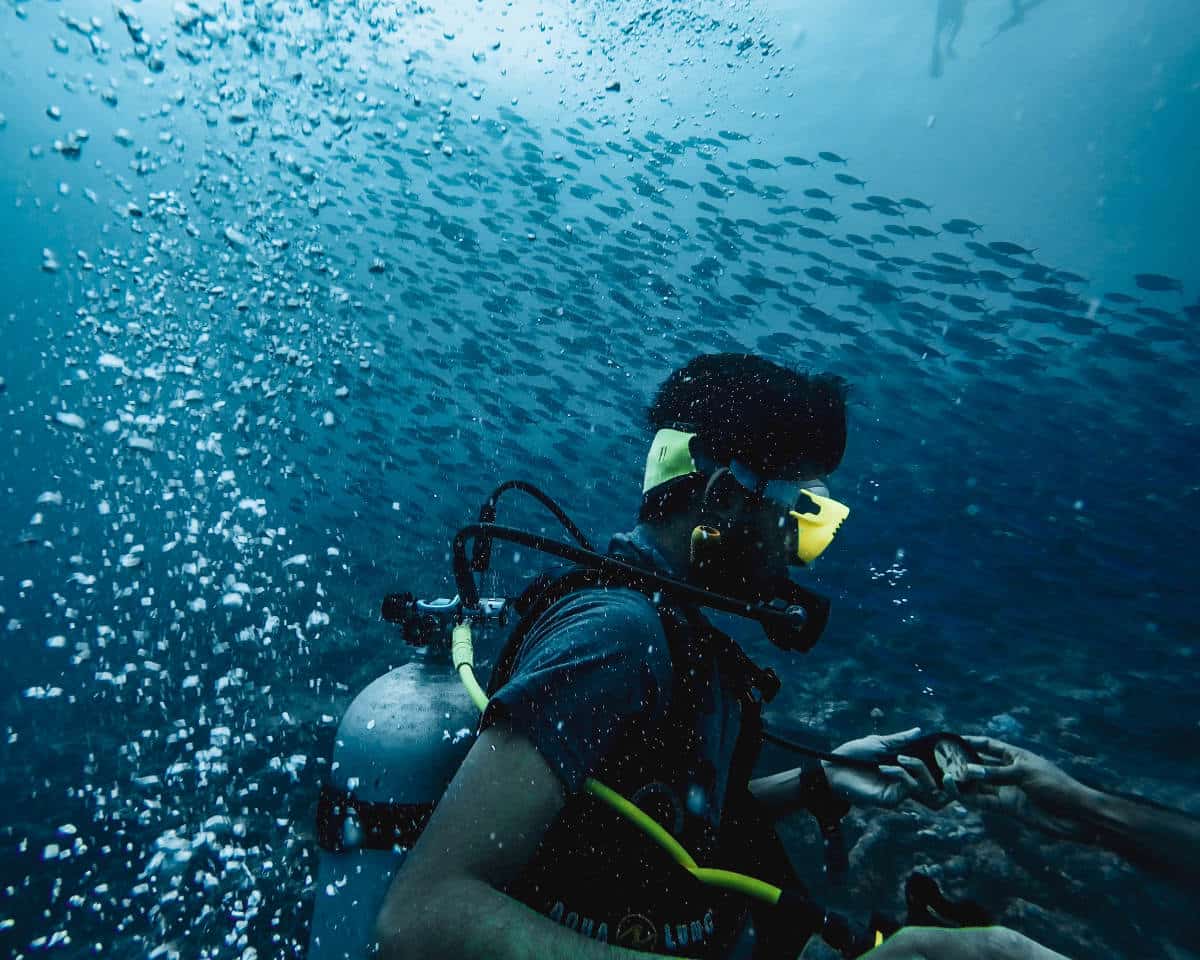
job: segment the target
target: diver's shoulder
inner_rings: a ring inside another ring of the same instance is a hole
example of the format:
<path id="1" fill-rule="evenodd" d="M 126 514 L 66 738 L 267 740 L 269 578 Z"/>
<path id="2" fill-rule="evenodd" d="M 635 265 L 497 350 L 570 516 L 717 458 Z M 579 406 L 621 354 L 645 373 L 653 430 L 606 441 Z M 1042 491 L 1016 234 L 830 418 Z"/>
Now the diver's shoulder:
<path id="1" fill-rule="evenodd" d="M 572 662 L 592 662 L 605 664 L 607 669 L 635 669 L 640 664 L 642 669 L 648 669 L 660 685 L 669 683 L 672 669 L 670 646 L 658 608 L 646 594 L 630 588 L 589 586 L 575 590 L 555 602 L 532 628 L 526 642 L 526 655 L 534 657 L 561 657 Z"/>
<path id="2" fill-rule="evenodd" d="M 589 586 L 571 592 L 555 605 L 562 616 L 600 616 L 620 624 L 628 624 L 636 626 L 653 624 L 661 627 L 661 619 L 658 609 L 649 596 L 642 592 L 628 587 L 613 587 Z"/>

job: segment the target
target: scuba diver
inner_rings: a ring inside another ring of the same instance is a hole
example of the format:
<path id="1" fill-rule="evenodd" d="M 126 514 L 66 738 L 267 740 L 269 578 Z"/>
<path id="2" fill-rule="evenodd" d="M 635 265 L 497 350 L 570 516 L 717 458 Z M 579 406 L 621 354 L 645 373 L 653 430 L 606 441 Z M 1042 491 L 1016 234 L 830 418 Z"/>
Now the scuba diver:
<path id="1" fill-rule="evenodd" d="M 794 957 L 817 935 L 844 956 L 959 958 L 1056 958 L 1048 951 L 965 910 L 955 931 L 914 930 L 877 918 L 858 926 L 812 900 L 792 868 L 772 825 L 780 816 L 805 811 L 816 819 L 826 843 L 827 870 L 845 869 L 838 824 L 852 804 L 939 803 L 940 764 L 980 759 L 959 737 L 908 732 L 853 740 L 830 753 L 790 744 L 810 760 L 795 768 L 757 779 L 751 776 L 762 740 L 789 743 L 765 730 L 760 708 L 780 687 L 774 671 L 760 668 L 701 612 L 705 608 L 752 619 L 780 649 L 807 652 L 825 627 L 830 602 L 791 581 L 788 568 L 809 564 L 830 544 L 849 511 L 830 496 L 826 479 L 841 463 L 846 441 L 846 384 L 839 376 L 801 374 L 747 354 L 700 355 L 665 379 L 647 412 L 654 435 L 646 463 L 639 523 L 599 554 L 555 503 L 527 483 L 502 484 L 452 543 L 458 597 L 427 602 L 393 594 L 384 603 L 384 618 L 404 625 L 406 640 L 420 646 L 441 618 L 452 624 L 450 652 L 455 671 L 482 717 L 474 741 L 445 691 L 422 691 L 416 662 L 391 672 L 357 697 L 339 726 L 331 772 L 317 816 L 322 858 L 309 957 L 613 958 L 647 952 L 692 957 Z M 479 597 L 473 573 L 486 571 L 497 538 L 558 556 L 575 565 L 540 577 L 512 602 Z M 561 521 L 578 546 L 496 524 L 496 500 L 513 487 L 537 498 Z M 472 626 L 504 618 L 510 606 L 521 618 L 496 657 L 487 691 L 474 678 Z M 956 911 L 915 875 L 908 883 L 909 923 L 935 923 Z M 434 745 L 417 751 L 414 730 L 430 731 Z"/>

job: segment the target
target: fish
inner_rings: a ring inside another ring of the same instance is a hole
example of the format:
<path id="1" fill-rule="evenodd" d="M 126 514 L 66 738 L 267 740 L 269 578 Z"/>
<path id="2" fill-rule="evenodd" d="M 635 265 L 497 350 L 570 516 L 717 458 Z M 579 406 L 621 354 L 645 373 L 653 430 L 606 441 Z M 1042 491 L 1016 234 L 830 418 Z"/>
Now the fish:
<path id="1" fill-rule="evenodd" d="M 760 294 L 769 290 L 777 290 L 784 289 L 784 285 L 772 279 L 758 275 L 745 275 L 733 274 L 734 279 L 738 281 L 747 291 L 753 294 Z"/>
<path id="2" fill-rule="evenodd" d="M 904 206 L 928 212 L 932 212 L 933 206 L 927 204 L 915 198 L 907 197 L 901 199 L 900 203 Z"/>
<path id="3" fill-rule="evenodd" d="M 739 175 L 735 180 L 736 186 L 743 192 L 757 196 L 759 191 L 752 181 L 743 176 Z"/>
<path id="4" fill-rule="evenodd" d="M 833 176 L 838 182 L 852 186 L 865 187 L 867 181 L 859 179 L 851 175 L 844 173 L 838 173 Z"/>
<path id="5" fill-rule="evenodd" d="M 926 268 L 932 272 L 932 276 L 940 283 L 966 286 L 977 283 L 977 279 L 971 271 L 950 267 L 945 267 L 934 264 L 927 264 Z"/>
<path id="6" fill-rule="evenodd" d="M 949 233 L 960 235 L 973 235 L 984 228 L 981 225 L 965 219 L 957 218 L 948 221 L 942 224 L 943 230 Z"/>
<path id="7" fill-rule="evenodd" d="M 819 158 L 827 162 L 837 164 L 841 164 L 845 165 L 849 161 L 835 153 L 827 151 L 823 151 L 818 154 Z"/>
<path id="8" fill-rule="evenodd" d="M 1020 273 L 1021 279 L 1040 284 L 1053 284 L 1061 287 L 1066 286 L 1059 281 L 1052 269 L 1043 265 L 1034 263 L 1025 263 L 1021 261 L 1023 265 Z"/>
<path id="9" fill-rule="evenodd" d="M 931 356 L 941 359 L 945 359 L 946 355 L 927 343 L 901 330 L 881 330 L 880 335 L 900 346 L 904 347 L 920 358 Z"/>
<path id="10" fill-rule="evenodd" d="M 988 244 L 989 249 L 1004 256 L 1032 256 L 1036 249 L 1027 249 L 1017 244 L 1005 241 L 993 241 Z"/>
<path id="11" fill-rule="evenodd" d="M 819 188 L 811 188 L 804 190 L 804 195 L 816 199 L 825 200 L 831 202 L 836 198 Z"/>
<path id="12" fill-rule="evenodd" d="M 801 340 L 793 335 L 783 331 L 779 331 L 759 338 L 755 344 L 760 351 L 768 353 L 793 349 L 801 344 Z"/>
<path id="13" fill-rule="evenodd" d="M 1012 292 L 1012 296 L 1016 299 L 1028 302 L 1032 302 L 1058 310 L 1065 310 L 1082 309 L 1084 305 L 1076 295 L 1058 287 L 1040 287 L 1030 291 L 1017 290 Z"/>
<path id="14" fill-rule="evenodd" d="M 1063 270 L 1054 270 L 1053 275 L 1054 279 L 1063 283 L 1087 283 L 1086 278 L 1071 272 Z"/>
<path id="15" fill-rule="evenodd" d="M 1155 292 L 1167 292 L 1174 291 L 1182 293 L 1183 286 L 1180 280 L 1168 276 L 1157 274 L 1143 274 L 1134 275 L 1135 283 L 1139 289 Z"/>
<path id="16" fill-rule="evenodd" d="M 825 222 L 836 222 L 841 219 L 825 208 L 811 207 L 802 211 L 802 215 L 810 219 Z"/>
<path id="17" fill-rule="evenodd" d="M 880 305 L 885 304 L 892 304 L 900 302 L 902 298 L 899 290 L 888 283 L 884 282 L 873 281 L 863 287 L 858 298 L 863 302 Z M 881 268 L 887 265 L 881 264 Z"/>
<path id="18" fill-rule="evenodd" d="M 800 166 L 815 167 L 815 162 L 799 156 L 784 156 L 784 162 L 793 166 Z"/>

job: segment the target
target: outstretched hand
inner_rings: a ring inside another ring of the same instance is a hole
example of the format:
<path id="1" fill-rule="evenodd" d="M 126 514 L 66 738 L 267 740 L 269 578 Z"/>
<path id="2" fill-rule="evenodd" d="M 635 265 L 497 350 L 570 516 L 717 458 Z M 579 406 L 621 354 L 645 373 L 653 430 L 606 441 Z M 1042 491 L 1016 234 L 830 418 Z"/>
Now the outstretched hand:
<path id="1" fill-rule="evenodd" d="M 1062 836 L 1072 836 L 1078 828 L 1070 813 L 1080 808 L 1088 789 L 1049 761 L 1029 751 L 989 737 L 967 735 L 964 739 L 979 753 L 981 762 L 969 764 L 956 781 L 948 778 L 944 781 L 947 791 L 965 804 L 981 809 L 1009 814 L 1044 830 Z"/>
<path id="2" fill-rule="evenodd" d="M 872 735 L 844 743 L 832 752 L 836 755 L 871 761 L 881 761 L 877 769 L 865 769 L 822 761 L 824 772 L 832 789 L 853 804 L 894 807 L 910 797 L 934 809 L 943 806 L 951 799 L 939 789 L 926 765 L 918 758 L 904 755 L 903 748 L 920 737 L 920 727 L 887 735 Z"/>

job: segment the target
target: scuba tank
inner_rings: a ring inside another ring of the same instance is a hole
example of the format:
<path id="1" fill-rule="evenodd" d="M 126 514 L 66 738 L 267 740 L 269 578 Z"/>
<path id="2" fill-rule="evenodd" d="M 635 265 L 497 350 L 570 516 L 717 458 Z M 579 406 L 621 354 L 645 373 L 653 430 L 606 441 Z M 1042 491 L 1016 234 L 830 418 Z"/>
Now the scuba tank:
<path id="1" fill-rule="evenodd" d="M 317 814 L 319 863 L 308 953 L 309 960 L 359 960 L 370 955 L 375 921 L 392 878 L 474 741 L 479 715 L 449 667 L 448 646 L 443 643 L 450 609 L 457 609 L 457 600 L 420 601 L 404 595 L 388 597 L 383 618 L 401 625 L 408 644 L 427 647 L 424 655 L 374 680 L 354 698 L 341 720 L 335 738 L 329 777 L 323 788 Z M 486 601 L 503 622 L 503 601 Z"/>

